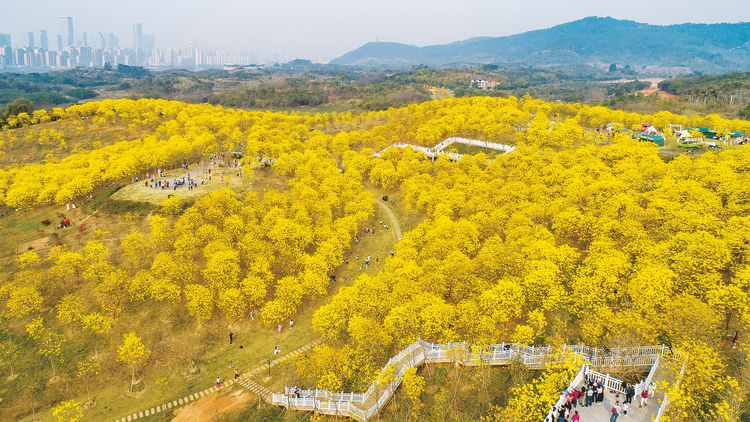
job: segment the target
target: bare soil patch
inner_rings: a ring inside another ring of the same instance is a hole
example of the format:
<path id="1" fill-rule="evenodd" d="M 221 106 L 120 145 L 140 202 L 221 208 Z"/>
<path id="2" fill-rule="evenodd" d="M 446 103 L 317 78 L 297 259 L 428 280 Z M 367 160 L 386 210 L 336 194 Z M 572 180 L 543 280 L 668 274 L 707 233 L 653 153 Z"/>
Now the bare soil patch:
<path id="1" fill-rule="evenodd" d="M 21 254 L 26 252 L 30 250 L 38 250 L 43 249 L 47 247 L 49 242 L 49 238 L 47 237 L 42 238 L 20 244 L 16 248 L 16 253 Z"/>
<path id="2" fill-rule="evenodd" d="M 217 420 L 224 414 L 228 414 L 244 404 L 257 400 L 257 397 L 244 390 L 237 390 L 229 395 L 220 397 L 215 394 L 198 400 L 191 404 L 173 411 L 176 416 L 171 422 L 195 422 L 202 421 L 209 422 Z"/>

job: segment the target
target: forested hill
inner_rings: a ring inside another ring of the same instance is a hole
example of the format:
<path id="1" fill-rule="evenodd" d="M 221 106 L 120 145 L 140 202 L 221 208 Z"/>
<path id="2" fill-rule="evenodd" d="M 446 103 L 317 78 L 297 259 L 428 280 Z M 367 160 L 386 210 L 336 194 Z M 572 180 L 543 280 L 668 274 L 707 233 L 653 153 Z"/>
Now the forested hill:
<path id="1" fill-rule="evenodd" d="M 449 44 L 420 47 L 395 43 L 369 43 L 332 61 L 335 64 L 379 65 L 409 65 L 422 64 L 434 66 L 464 63 L 476 63 L 542 65 L 556 65 L 589 63 L 618 64 L 636 66 L 684 66 L 704 72 L 716 72 L 750 69 L 750 23 L 723 24 L 687 24 L 660 26 L 610 18 L 590 17 L 545 29 L 497 38 L 488 37 L 474 38 Z"/>

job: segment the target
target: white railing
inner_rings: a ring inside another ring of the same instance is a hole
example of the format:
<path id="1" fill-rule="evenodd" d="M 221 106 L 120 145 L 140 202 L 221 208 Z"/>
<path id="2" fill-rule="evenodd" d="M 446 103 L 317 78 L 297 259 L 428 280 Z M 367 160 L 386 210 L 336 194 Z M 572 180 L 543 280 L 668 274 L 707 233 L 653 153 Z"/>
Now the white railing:
<path id="1" fill-rule="evenodd" d="M 591 370 L 587 373 L 589 377 L 598 382 L 606 389 L 617 391 L 624 394 L 626 392 L 622 388 L 622 380 L 612 377 L 608 373 L 604 374 Z"/>
<path id="2" fill-rule="evenodd" d="M 409 147 L 418 152 L 422 152 L 431 158 L 436 158 L 443 154 L 444 154 L 454 161 L 458 160 L 464 155 L 456 153 L 443 151 L 446 147 L 454 143 L 478 146 L 490 149 L 508 152 L 514 151 L 516 148 L 511 145 L 502 144 L 465 138 L 455 137 L 450 137 L 440 143 L 434 147 L 430 148 L 404 143 L 397 143 L 390 146 L 388 148 L 392 147 L 401 149 Z M 385 150 L 374 153 L 374 156 L 379 158 Z"/>
<path id="3" fill-rule="evenodd" d="M 670 402 L 669 398 L 666 393 L 654 419 L 654 422 L 659 422 Z M 675 391 L 678 388 L 685 370 L 686 363 L 684 361 L 677 380 L 675 384 Z"/>
<path id="4" fill-rule="evenodd" d="M 659 365 L 660 356 L 658 356 L 656 361 L 652 367 L 647 377 L 642 382 L 635 385 L 635 396 L 637 397 L 643 390 L 647 390 L 652 381 L 656 371 Z"/>
<path id="5" fill-rule="evenodd" d="M 570 391 L 575 388 L 586 378 L 588 371 L 588 365 L 584 364 L 566 389 L 563 390 L 558 400 L 553 407 L 551 407 L 545 419 L 545 421 L 553 422 L 553 412 L 557 409 L 561 409 L 563 405 L 567 402 L 567 396 Z"/>
<path id="6" fill-rule="evenodd" d="M 456 137 L 450 137 L 436 146 L 435 148 L 441 150 L 453 143 L 458 143 L 462 144 L 482 147 L 495 150 L 499 150 L 507 152 L 515 151 L 515 146 L 509 145 L 496 143 L 466 138 Z"/>
<path id="7" fill-rule="evenodd" d="M 527 346 L 514 343 L 501 343 L 486 347 L 472 347 L 464 343 L 455 343 L 433 344 L 420 339 L 412 343 L 389 360 L 381 373 L 390 368 L 393 372 L 393 379 L 386 383 L 374 381 L 364 393 L 336 393 L 324 390 L 305 390 L 287 387 L 283 394 L 273 394 L 273 404 L 289 408 L 310 411 L 314 410 L 327 415 L 350 417 L 362 422 L 366 421 L 378 413 L 392 396 L 402 381 L 404 372 L 410 368 L 419 366 L 423 363 L 458 363 L 465 366 L 478 366 L 483 365 L 500 366 L 509 365 L 513 361 L 519 361 L 529 368 L 543 368 L 546 364 L 571 355 L 577 356 L 588 362 L 571 383 L 569 388 L 577 386 L 587 374 L 602 382 L 605 387 L 621 392 L 621 381 L 589 369 L 590 367 L 607 368 L 614 367 L 653 366 L 658 361 L 660 356 L 672 354 L 670 349 L 662 345 L 606 349 L 577 345 L 564 345 L 560 347 L 543 347 Z M 374 403 L 365 408 L 366 403 Z"/>

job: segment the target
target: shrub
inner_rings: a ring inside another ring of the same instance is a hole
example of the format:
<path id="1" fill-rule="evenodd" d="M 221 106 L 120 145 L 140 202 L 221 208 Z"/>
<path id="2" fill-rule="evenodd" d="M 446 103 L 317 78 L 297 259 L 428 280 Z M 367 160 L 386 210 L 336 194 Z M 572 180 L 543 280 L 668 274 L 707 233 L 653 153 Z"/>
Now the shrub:
<path id="1" fill-rule="evenodd" d="M 79 233 L 83 233 L 86 229 L 86 223 L 82 223 L 79 227 L 78 231 Z"/>
<path id="2" fill-rule="evenodd" d="M 49 226 L 51 223 L 49 219 L 46 219 L 42 221 L 41 220 L 41 224 L 45 226 Z"/>

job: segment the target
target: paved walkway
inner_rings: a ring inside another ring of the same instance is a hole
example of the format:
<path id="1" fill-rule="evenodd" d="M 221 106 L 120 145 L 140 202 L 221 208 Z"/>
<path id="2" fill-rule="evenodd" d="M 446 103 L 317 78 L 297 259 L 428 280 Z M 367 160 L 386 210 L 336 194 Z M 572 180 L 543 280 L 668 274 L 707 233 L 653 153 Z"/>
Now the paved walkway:
<path id="1" fill-rule="evenodd" d="M 394 227 L 398 241 L 402 238 L 402 235 L 400 227 L 398 222 L 395 217 L 395 216 L 388 206 L 376 198 L 375 202 L 385 209 L 386 212 L 389 216 L 391 220 L 391 223 Z"/>
<path id="2" fill-rule="evenodd" d="M 204 397 L 219 390 L 214 386 L 207 389 L 167 403 L 137 412 L 119 419 L 115 419 L 114 422 L 129 422 L 158 413 L 165 412 Z M 257 394 L 270 403 L 272 398 L 272 392 L 261 385 L 249 379 L 252 376 L 268 370 L 268 364 L 262 364 L 252 370 L 241 375 L 237 381 L 237 383 Z M 322 343 L 323 339 L 319 338 L 295 350 L 276 359 L 271 362 L 272 367 L 305 352 Z M 223 383 L 224 388 L 234 384 L 235 380 L 231 379 Z"/>
<path id="3" fill-rule="evenodd" d="M 639 407 L 640 401 L 639 397 L 634 397 L 629 407 L 627 416 L 621 414 L 618 418 L 618 421 L 636 422 L 649 422 L 655 418 L 660 405 L 664 398 L 664 393 L 657 391 L 652 398 L 648 398 L 647 405 L 643 407 Z M 605 390 L 604 401 L 599 404 L 595 404 L 589 407 L 578 407 L 580 422 L 599 421 L 608 421 L 611 415 L 611 410 L 616 401 L 623 403 L 625 396 L 621 393 L 618 398 L 612 390 Z M 661 364 L 657 368 L 652 380 L 654 382 L 671 381 L 671 377 Z"/>

